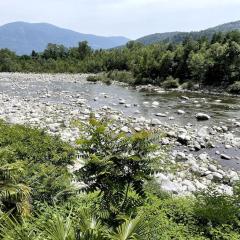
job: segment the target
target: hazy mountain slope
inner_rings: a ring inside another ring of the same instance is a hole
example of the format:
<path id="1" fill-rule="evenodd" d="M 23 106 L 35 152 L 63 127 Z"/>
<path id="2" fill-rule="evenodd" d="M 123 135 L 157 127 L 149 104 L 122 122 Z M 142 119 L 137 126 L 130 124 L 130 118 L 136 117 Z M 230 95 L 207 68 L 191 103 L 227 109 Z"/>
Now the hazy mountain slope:
<path id="1" fill-rule="evenodd" d="M 48 43 L 62 44 L 67 47 L 71 47 L 76 46 L 79 42 L 84 40 L 88 41 L 92 48 L 96 49 L 101 48 L 105 49 L 114 47 L 125 44 L 129 39 L 122 37 L 105 37 L 88 34 L 84 34 L 73 31 L 66 29 L 60 28 L 50 24 L 42 23 L 34 23 L 36 24 L 21 22 L 15 22 L 4 25 L 0 27 L 0 48 L 8 48 L 20 54 L 29 54 L 32 50 L 41 51 L 46 47 Z"/>
<path id="2" fill-rule="evenodd" d="M 142 43 L 146 45 L 154 43 L 163 41 L 168 42 L 178 43 L 183 41 L 188 36 L 194 38 L 192 39 L 197 39 L 203 36 L 205 36 L 209 38 L 211 38 L 214 33 L 219 32 L 227 32 L 235 30 L 240 30 L 240 21 L 235 21 L 237 22 L 232 22 L 221 25 L 201 31 L 195 32 L 178 32 L 158 33 L 145 36 L 136 40 L 137 41 Z"/>

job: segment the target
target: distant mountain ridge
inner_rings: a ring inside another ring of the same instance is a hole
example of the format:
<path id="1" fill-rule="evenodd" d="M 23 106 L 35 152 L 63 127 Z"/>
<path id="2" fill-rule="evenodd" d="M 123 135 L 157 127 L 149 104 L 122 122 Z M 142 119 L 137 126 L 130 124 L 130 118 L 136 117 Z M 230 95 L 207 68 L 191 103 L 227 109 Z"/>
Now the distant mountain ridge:
<path id="1" fill-rule="evenodd" d="M 48 43 L 61 44 L 67 47 L 72 47 L 77 46 L 78 42 L 86 40 L 92 48 L 97 49 L 104 49 L 113 48 L 117 46 L 126 44 L 130 40 L 127 38 L 119 36 L 113 37 L 106 37 L 89 34 L 85 34 L 62 28 L 46 23 L 37 23 L 15 22 L 12 23 L 6 24 L 0 27 L 0 48 L 7 48 L 15 52 L 20 55 L 25 54 L 30 54 L 32 50 L 40 52 L 44 50 Z"/>
<path id="2" fill-rule="evenodd" d="M 223 24 L 218 26 L 206 29 L 207 30 L 188 32 L 175 32 L 157 33 L 145 36 L 136 40 L 136 41 L 141 43 L 147 45 L 159 42 L 163 42 L 178 43 L 182 42 L 186 37 L 191 37 L 194 39 L 198 39 L 201 37 L 207 37 L 210 39 L 213 35 L 214 33 L 219 32 L 229 32 L 235 30 L 240 30 L 240 21 L 235 21 L 237 22 L 232 22 Z"/>

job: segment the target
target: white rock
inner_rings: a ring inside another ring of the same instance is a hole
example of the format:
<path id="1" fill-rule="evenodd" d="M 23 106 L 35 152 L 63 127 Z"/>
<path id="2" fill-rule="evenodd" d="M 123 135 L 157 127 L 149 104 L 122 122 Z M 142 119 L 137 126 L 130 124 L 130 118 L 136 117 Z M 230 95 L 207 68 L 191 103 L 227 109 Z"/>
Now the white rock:
<path id="1" fill-rule="evenodd" d="M 166 117 L 168 115 L 161 113 L 156 113 L 155 116 L 162 117 Z"/>
<path id="2" fill-rule="evenodd" d="M 186 111 L 181 110 L 178 110 L 177 113 L 181 115 L 186 113 L 184 112 Z"/>
<path id="3" fill-rule="evenodd" d="M 214 179 L 217 180 L 222 180 L 223 178 L 222 174 L 221 174 L 217 172 L 213 172 L 212 174 Z"/>
<path id="4" fill-rule="evenodd" d="M 153 108 L 154 107 L 158 107 L 159 106 L 159 102 L 155 101 L 153 102 L 152 103 Z"/>
<path id="5" fill-rule="evenodd" d="M 197 120 L 201 121 L 208 120 L 211 118 L 210 116 L 204 113 L 197 113 L 196 116 Z"/>
<path id="6" fill-rule="evenodd" d="M 128 127 L 126 126 L 125 126 L 121 128 L 121 131 L 127 133 L 130 131 Z"/>
<path id="7" fill-rule="evenodd" d="M 155 118 L 151 120 L 151 124 L 154 125 L 161 125 L 161 122 L 157 119 Z"/>
<path id="8" fill-rule="evenodd" d="M 126 104 L 126 100 L 122 99 L 120 99 L 119 102 L 119 104 Z"/>
<path id="9" fill-rule="evenodd" d="M 231 158 L 231 157 L 225 154 L 222 154 L 220 155 L 222 159 L 226 160 L 230 160 Z"/>

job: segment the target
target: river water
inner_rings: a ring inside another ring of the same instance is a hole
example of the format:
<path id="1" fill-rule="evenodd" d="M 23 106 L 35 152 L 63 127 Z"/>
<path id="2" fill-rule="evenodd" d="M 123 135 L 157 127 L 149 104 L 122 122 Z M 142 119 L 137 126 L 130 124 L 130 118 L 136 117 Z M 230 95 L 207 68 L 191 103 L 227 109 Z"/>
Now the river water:
<path id="1" fill-rule="evenodd" d="M 176 123 L 181 127 L 189 123 L 197 128 L 204 126 L 223 125 L 229 127 L 230 131 L 240 137 L 240 128 L 234 127 L 232 120 L 240 122 L 240 98 L 231 96 L 221 96 L 199 93 L 191 93 L 169 92 L 156 93 L 142 92 L 137 91 L 133 88 L 114 84 L 112 85 L 107 85 L 100 83 L 95 84 L 84 81 L 64 81 L 60 80 L 48 81 L 37 81 L 32 79 L 22 80 L 19 82 L 5 79 L 0 81 L 0 92 L 13 96 L 26 97 L 30 99 L 37 99 L 44 102 L 61 103 L 61 104 L 70 105 L 72 100 L 75 96 L 86 99 L 88 104 L 94 109 L 98 109 L 104 106 L 108 106 L 121 111 L 126 115 L 135 117 L 139 116 L 143 116 L 147 118 L 158 118 L 161 122 Z M 236 169 L 240 169 L 239 161 L 235 159 L 227 163 L 223 161 L 211 151 L 208 152 L 220 161 L 224 165 L 232 167 Z M 200 122 L 196 120 L 195 115 L 199 112 L 206 113 L 212 117 L 209 121 Z M 237 158 L 240 154 L 239 149 L 235 149 L 233 154 L 232 149 L 224 151 Z M 157 113 L 165 114 L 167 117 L 156 117 Z M 159 102 L 158 106 L 154 107 L 151 105 L 155 101 Z M 183 110 L 186 114 L 178 114 L 177 110 Z M 124 100 L 127 105 L 123 104 L 119 104 L 120 99 Z M 189 98 L 187 101 L 182 98 L 183 95 Z M 169 121 L 169 116 L 175 119 Z M 47 98 L 40 97 L 47 94 Z"/>
<path id="2" fill-rule="evenodd" d="M 124 86 L 116 85 L 107 85 L 99 83 L 93 84 L 85 81 L 77 82 L 50 81 L 45 82 L 41 81 L 22 81 L 20 85 L 13 84 L 12 81 L 0 81 L 0 91 L 13 96 L 19 96 L 33 98 L 39 97 L 39 95 L 49 93 L 49 97 L 41 100 L 50 102 L 67 104 L 70 102 L 69 93 L 73 96 L 78 95 L 83 98 L 87 99 L 87 102 L 92 108 L 97 109 L 107 105 L 118 110 L 120 110 L 129 116 L 136 116 L 136 112 L 140 112 L 138 114 L 147 118 L 156 118 L 155 114 L 158 113 L 166 114 L 167 117 L 158 117 L 162 122 L 169 121 L 168 117 L 174 117 L 173 122 L 183 125 L 190 123 L 197 126 L 218 124 L 229 125 L 231 119 L 235 119 L 236 121 L 240 121 L 240 98 L 229 96 L 220 96 L 198 93 L 187 93 L 173 92 L 153 93 L 136 91 L 135 89 Z M 200 122 L 195 119 L 195 115 L 199 112 L 206 113 L 211 116 L 210 121 Z M 125 104 L 119 104 L 119 99 L 124 99 L 127 104 L 132 104 L 128 107 L 125 107 Z M 159 106 L 153 107 L 151 103 L 155 101 L 159 102 Z M 190 99 L 186 101 L 180 98 L 186 95 Z M 182 110 L 186 113 L 182 115 L 177 113 L 178 110 Z M 238 129 L 231 129 L 237 133 L 238 135 L 239 133 Z"/>

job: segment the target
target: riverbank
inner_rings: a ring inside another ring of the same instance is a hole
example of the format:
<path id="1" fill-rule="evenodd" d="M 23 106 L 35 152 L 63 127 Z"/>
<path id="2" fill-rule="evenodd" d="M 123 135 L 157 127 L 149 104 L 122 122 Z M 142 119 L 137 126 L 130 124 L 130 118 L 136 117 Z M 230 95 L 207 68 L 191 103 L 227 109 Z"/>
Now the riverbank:
<path id="1" fill-rule="evenodd" d="M 145 129 L 163 133 L 163 136 L 159 143 L 162 149 L 154 154 L 163 158 L 162 163 L 159 167 L 160 173 L 156 175 L 156 179 L 163 190 L 179 195 L 185 195 L 203 189 L 212 184 L 216 184 L 220 192 L 232 193 L 232 187 L 235 181 L 239 180 L 239 160 L 240 138 L 236 136 L 235 132 L 240 126 L 238 117 L 229 121 L 229 125 L 224 124 L 209 113 L 211 119 L 198 122 L 194 113 L 190 114 L 193 123 L 189 123 L 189 119 L 185 121 L 180 120 L 189 117 L 188 111 L 176 108 L 170 101 L 166 102 L 169 112 L 162 112 L 164 104 L 151 95 L 146 102 L 133 90 L 119 86 L 110 86 L 88 83 L 85 78 L 89 75 L 47 74 L 16 74 L 1 73 L 0 78 L 0 105 L 0 117 L 11 123 L 25 124 L 43 129 L 53 135 L 60 135 L 62 139 L 74 145 L 76 140 L 79 136 L 79 129 L 72 125 L 72 121 L 76 120 L 86 123 L 93 112 L 97 120 L 106 117 L 112 120 L 112 128 L 118 127 L 121 131 L 129 133 Z M 174 100 L 183 107 L 193 104 L 193 109 L 198 104 L 202 105 L 195 112 L 200 114 L 203 107 L 208 105 L 207 99 L 197 99 L 183 96 Z M 218 100 L 215 105 L 222 106 Z M 220 157 L 217 162 L 216 156 Z M 146 107 L 141 108 L 141 104 Z M 77 162 L 75 167 L 79 166 Z M 165 101 L 165 97 L 161 96 Z"/>
<path id="2" fill-rule="evenodd" d="M 118 83 L 126 86 L 130 86 L 134 88 L 139 91 L 146 91 L 158 93 L 162 93 L 163 91 L 170 92 L 190 93 L 194 93 L 201 94 L 201 93 L 214 95 L 217 96 L 223 96 L 240 97 L 240 94 L 236 94 L 229 92 L 227 87 L 223 87 L 211 86 L 207 85 L 191 84 L 191 88 L 187 88 L 188 82 L 186 82 L 181 85 L 173 79 L 170 81 L 173 81 L 175 86 L 171 88 L 171 85 L 166 88 L 163 87 L 165 86 L 161 86 L 150 84 L 146 84 L 138 83 L 136 79 L 135 80 L 132 74 L 132 73 L 125 71 L 115 71 L 107 73 L 91 74 L 89 78 L 87 78 L 88 81 L 96 83 L 97 82 L 102 82 L 107 84 Z M 154 82 L 153 79 L 152 82 Z"/>

